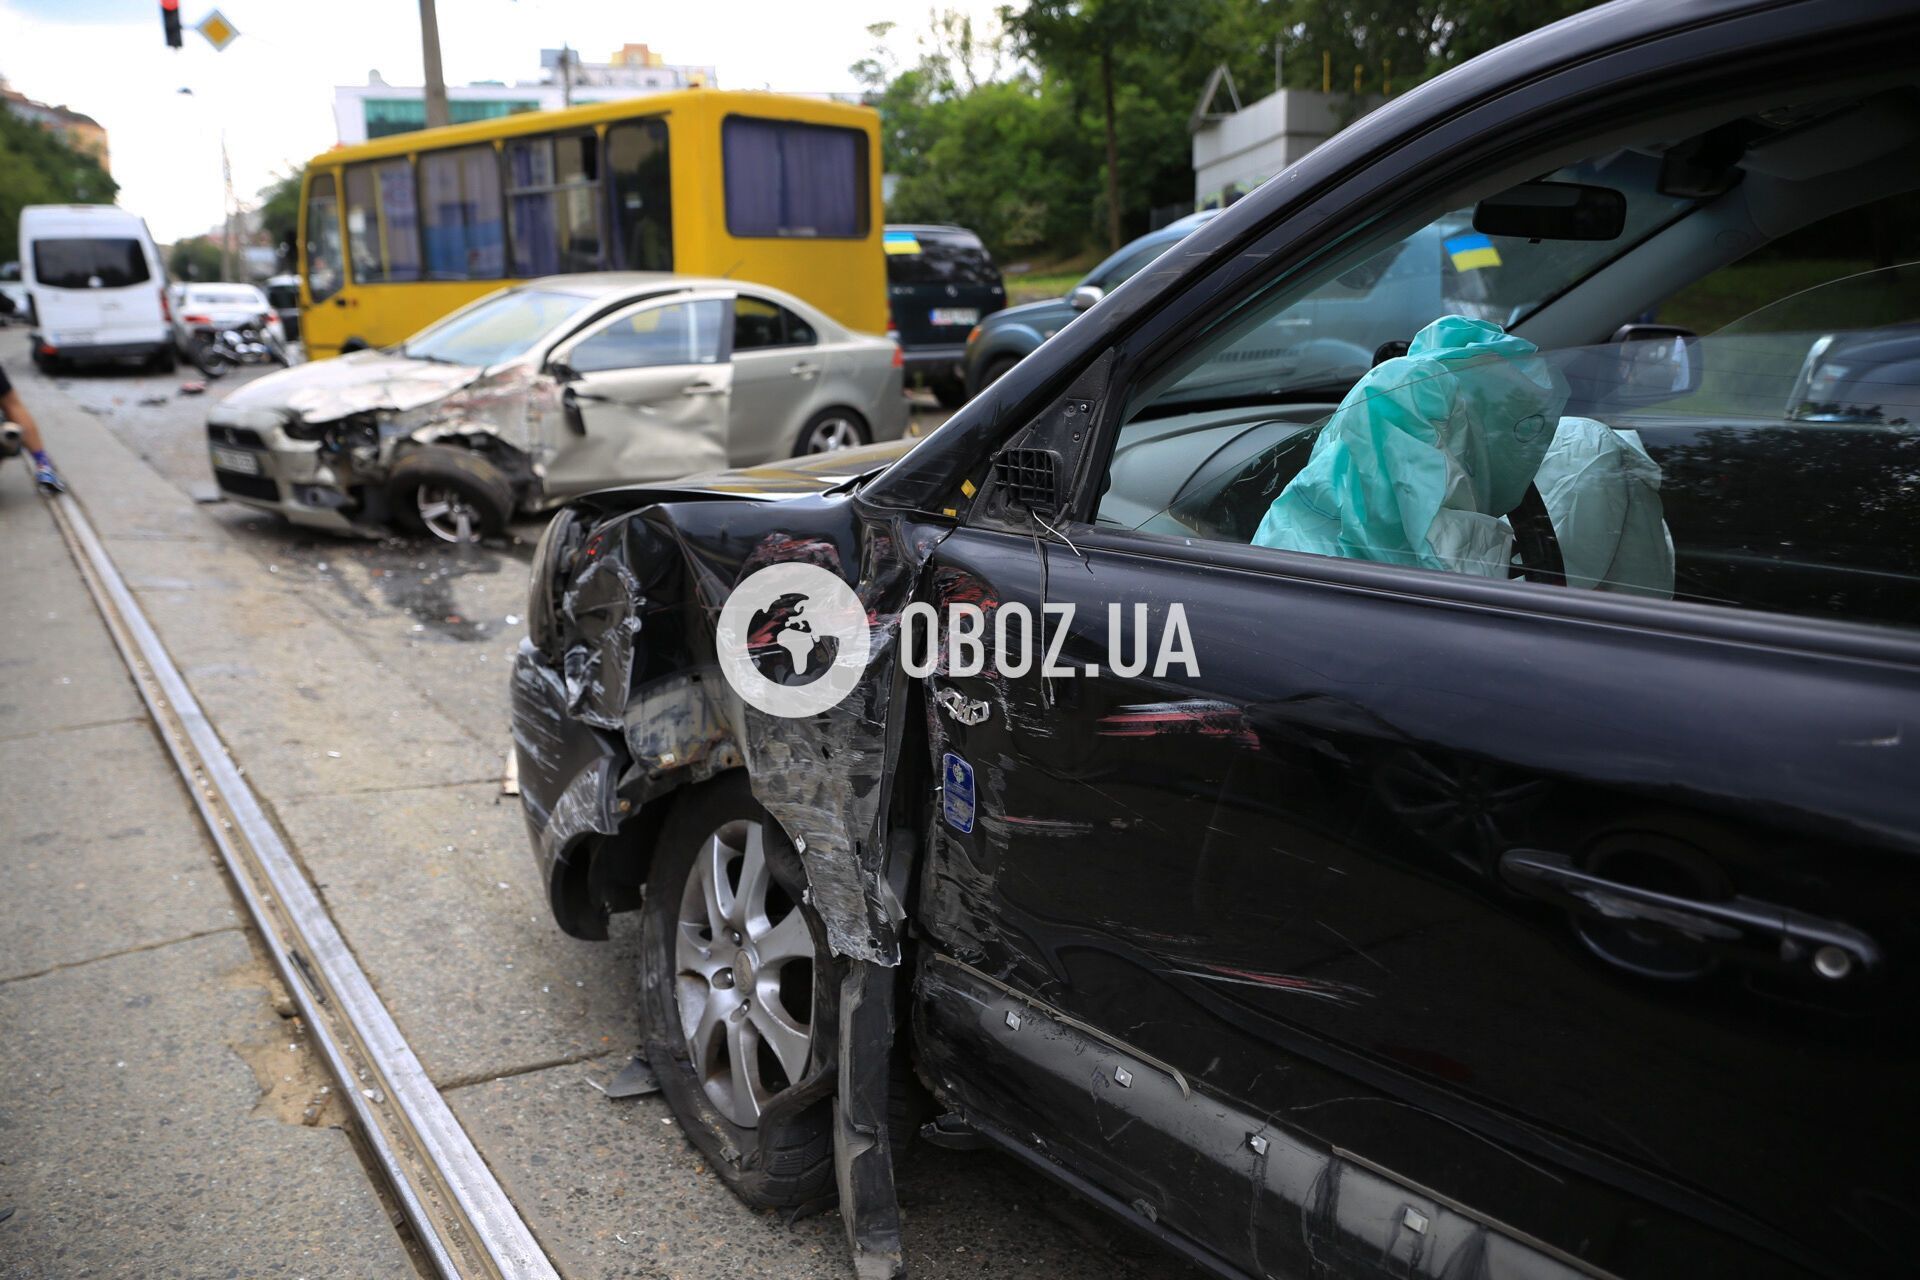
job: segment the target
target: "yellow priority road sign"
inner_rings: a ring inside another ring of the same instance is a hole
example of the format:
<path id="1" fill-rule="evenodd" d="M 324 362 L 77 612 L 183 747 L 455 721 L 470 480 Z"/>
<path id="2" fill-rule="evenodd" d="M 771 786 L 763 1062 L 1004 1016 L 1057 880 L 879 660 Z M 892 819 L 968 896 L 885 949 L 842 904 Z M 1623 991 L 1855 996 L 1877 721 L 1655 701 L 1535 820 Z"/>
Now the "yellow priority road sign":
<path id="1" fill-rule="evenodd" d="M 196 30 L 218 51 L 222 51 L 237 38 L 240 33 L 220 11 L 215 9 L 197 24 Z"/>

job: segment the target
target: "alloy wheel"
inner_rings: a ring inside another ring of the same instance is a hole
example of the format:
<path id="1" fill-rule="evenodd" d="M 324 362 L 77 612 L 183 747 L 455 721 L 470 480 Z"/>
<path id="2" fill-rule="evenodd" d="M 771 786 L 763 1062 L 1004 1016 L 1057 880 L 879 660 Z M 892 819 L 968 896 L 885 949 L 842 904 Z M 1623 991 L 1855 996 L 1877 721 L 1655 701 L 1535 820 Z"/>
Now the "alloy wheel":
<path id="1" fill-rule="evenodd" d="M 754 1128 L 771 1098 L 803 1078 L 811 1055 L 815 942 L 798 904 L 777 884 L 765 858 L 763 826 L 756 821 L 736 820 L 713 832 L 696 856 L 683 892 L 675 930 L 676 1004 L 695 1076 L 714 1108 L 740 1128 Z"/>
<path id="2" fill-rule="evenodd" d="M 437 539 L 452 543 L 478 543 L 481 518 L 478 508 L 462 495 L 449 488 L 424 483 L 415 490 L 416 512 L 423 526 Z"/>
<path id="3" fill-rule="evenodd" d="M 835 416 L 823 420 L 815 424 L 808 434 L 803 452 L 807 454 L 825 453 L 853 447 L 862 443 L 862 438 L 858 427 L 850 418 Z"/>

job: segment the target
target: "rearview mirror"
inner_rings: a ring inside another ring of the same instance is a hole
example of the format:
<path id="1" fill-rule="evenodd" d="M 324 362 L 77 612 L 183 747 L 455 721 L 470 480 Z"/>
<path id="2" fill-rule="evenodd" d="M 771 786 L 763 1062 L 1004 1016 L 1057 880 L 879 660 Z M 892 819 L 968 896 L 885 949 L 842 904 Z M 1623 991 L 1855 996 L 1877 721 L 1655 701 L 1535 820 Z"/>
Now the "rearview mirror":
<path id="1" fill-rule="evenodd" d="M 1618 190 L 1594 185 L 1534 180 L 1480 201 L 1473 214 L 1473 229 L 1484 234 L 1536 241 L 1609 241 L 1620 237 L 1625 227 L 1626 199 Z"/>
<path id="2" fill-rule="evenodd" d="M 1077 312 L 1084 312 L 1099 302 L 1104 297 L 1104 290 L 1096 285 L 1083 284 L 1073 289 L 1068 296 L 1069 305 Z"/>

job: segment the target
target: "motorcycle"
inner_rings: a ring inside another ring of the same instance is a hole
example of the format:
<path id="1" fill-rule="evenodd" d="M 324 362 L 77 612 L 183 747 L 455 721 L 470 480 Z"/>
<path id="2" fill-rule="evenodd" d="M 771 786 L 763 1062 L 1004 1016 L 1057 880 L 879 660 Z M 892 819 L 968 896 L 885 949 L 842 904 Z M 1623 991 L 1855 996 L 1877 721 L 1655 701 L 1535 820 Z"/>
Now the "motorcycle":
<path id="1" fill-rule="evenodd" d="M 240 365 L 274 363 L 285 367 L 291 362 L 283 344 L 263 322 L 244 322 L 237 325 L 199 325 L 194 330 L 189 349 L 189 359 L 208 380 L 220 378 L 231 369 Z"/>

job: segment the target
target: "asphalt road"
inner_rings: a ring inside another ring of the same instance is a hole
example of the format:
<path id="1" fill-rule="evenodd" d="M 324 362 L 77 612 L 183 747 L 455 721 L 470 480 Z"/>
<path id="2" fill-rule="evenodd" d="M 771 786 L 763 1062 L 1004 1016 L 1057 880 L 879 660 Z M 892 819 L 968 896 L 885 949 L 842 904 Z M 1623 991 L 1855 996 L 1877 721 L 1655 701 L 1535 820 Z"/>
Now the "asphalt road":
<path id="1" fill-rule="evenodd" d="M 659 1097 L 613 1103 L 598 1091 L 636 1047 L 633 919 L 618 916 L 610 943 L 568 940 L 550 921 L 515 800 L 502 796 L 509 658 L 523 630 L 526 564 L 540 525 L 525 522 L 483 548 L 456 548 L 399 538 L 345 539 L 305 532 L 213 498 L 202 429 L 208 403 L 257 373 L 235 374 L 199 398 L 180 394 L 182 376 L 74 375 L 46 381 L 29 372 L 16 331 L 0 334 L 0 356 L 41 419 L 53 451 L 114 559 L 230 750 L 317 884 L 338 925 L 433 1078 L 568 1280 L 632 1275 L 845 1277 L 850 1271 L 836 1214 L 786 1223 L 736 1202 L 683 1140 Z M 1185 1274 L 1171 1259 L 1006 1158 L 917 1146 L 900 1172 L 909 1264 L 919 1276 Z M 32 821 L 84 830 L 100 822 L 83 788 L 6 806 L 8 836 L 39 806 L 69 806 Z M 56 1098 L 47 1104 L 62 1121 L 45 1139 L 49 1159 L 101 1140 L 88 1116 Z M 49 994 L 48 1034 L 65 1035 L 88 991 Z M 195 988 L 229 980 L 186 966 L 163 980 Z M 188 1167 L 214 1157 L 187 1141 L 166 1153 Z M 28 928 L 14 907 L 0 907 L 0 940 Z M 135 833 L 123 851 L 141 859 L 159 853 Z M 6 1271 L 9 1223 L 0 1221 L 0 1274 Z M 23 677 L 7 672 L 0 705 Z"/>

